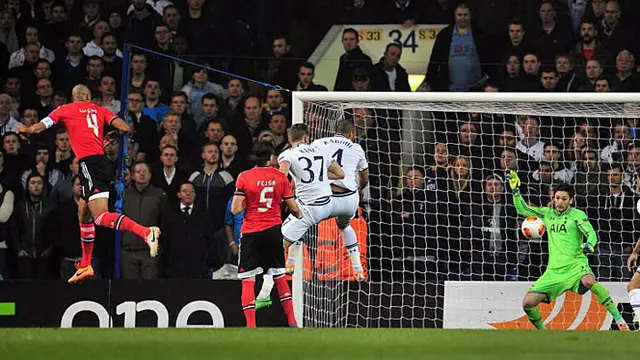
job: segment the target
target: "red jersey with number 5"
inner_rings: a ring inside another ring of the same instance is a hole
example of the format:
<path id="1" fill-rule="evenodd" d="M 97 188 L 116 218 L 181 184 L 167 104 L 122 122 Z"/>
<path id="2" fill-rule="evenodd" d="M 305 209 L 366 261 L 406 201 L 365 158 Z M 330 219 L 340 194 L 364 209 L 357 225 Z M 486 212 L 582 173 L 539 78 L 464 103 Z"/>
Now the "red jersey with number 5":
<path id="1" fill-rule="evenodd" d="M 84 102 L 73 102 L 73 103 L 62 105 L 50 113 L 48 117 L 44 119 L 45 122 L 49 121 L 55 124 L 62 123 L 66 127 L 69 137 L 70 144 L 75 155 L 80 159 L 94 155 L 104 155 L 104 147 L 103 142 L 105 126 L 110 125 L 113 120 L 117 118 L 115 114 L 106 108 L 92 103 Z"/>
<path id="2" fill-rule="evenodd" d="M 270 167 L 256 167 L 252 169 L 242 172 L 238 177 L 236 184 L 235 196 L 245 196 L 245 210 L 241 233 L 243 234 L 259 232 L 270 228 L 282 224 L 280 209 L 282 201 L 293 197 L 289 181 L 286 176 L 277 169 Z"/>

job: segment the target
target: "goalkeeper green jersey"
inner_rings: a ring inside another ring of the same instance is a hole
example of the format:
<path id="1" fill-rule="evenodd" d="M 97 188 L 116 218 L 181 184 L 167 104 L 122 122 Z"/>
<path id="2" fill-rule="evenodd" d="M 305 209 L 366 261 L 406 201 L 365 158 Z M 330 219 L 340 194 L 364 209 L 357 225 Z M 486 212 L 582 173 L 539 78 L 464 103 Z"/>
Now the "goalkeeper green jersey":
<path id="1" fill-rule="evenodd" d="M 595 247 L 597 240 L 597 235 L 586 215 L 583 211 L 572 207 L 561 213 L 550 207 L 533 207 L 526 203 L 520 194 L 515 194 L 513 197 L 514 204 L 518 213 L 524 216 L 535 216 L 543 220 L 545 226 L 548 239 L 549 256 L 548 269 L 555 269 L 578 263 L 584 263 L 588 261 L 582 250 L 584 236 L 588 242 Z"/>

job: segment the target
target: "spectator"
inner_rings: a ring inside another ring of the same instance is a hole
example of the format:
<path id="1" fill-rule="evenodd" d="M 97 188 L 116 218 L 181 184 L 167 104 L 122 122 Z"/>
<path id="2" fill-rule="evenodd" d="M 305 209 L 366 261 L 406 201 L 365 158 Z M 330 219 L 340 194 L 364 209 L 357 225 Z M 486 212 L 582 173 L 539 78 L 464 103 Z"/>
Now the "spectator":
<path id="1" fill-rule="evenodd" d="M 500 80 L 500 86 L 504 91 L 509 92 L 516 92 L 523 91 L 524 87 L 522 71 L 522 66 L 520 58 L 516 55 L 510 55 L 507 59 L 505 66 L 505 70 Z"/>
<path id="2" fill-rule="evenodd" d="M 185 83 L 189 81 L 191 73 L 186 65 L 180 61 L 173 60 L 171 64 L 171 69 L 170 71 L 172 78 L 170 82 L 172 93 L 180 91 Z M 171 44 L 171 51 L 174 57 L 182 58 L 186 56 L 189 50 L 186 36 L 182 34 L 177 34 L 173 36 L 173 40 Z"/>
<path id="3" fill-rule="evenodd" d="M 574 186 L 576 197 L 576 204 L 588 210 L 595 206 L 593 195 L 598 193 L 598 188 L 602 182 L 600 166 L 598 159 L 598 153 L 595 149 L 585 148 L 583 151 L 579 152 L 578 162 L 574 179 Z"/>
<path id="4" fill-rule="evenodd" d="M 5 165 L 4 167 L 8 173 L 17 175 L 21 174 L 29 168 L 32 162 L 28 156 L 20 151 L 20 141 L 17 133 L 6 131 L 3 136 L 3 145 Z M 22 194 L 24 189 L 21 185 L 20 189 Z M 15 193 L 17 197 L 20 194 Z"/>
<path id="5" fill-rule="evenodd" d="M 585 14 L 585 18 L 593 18 L 598 31 L 602 31 L 602 23 L 605 11 L 605 8 L 607 0 L 590 0 L 591 6 L 586 10 Z"/>
<path id="6" fill-rule="evenodd" d="M 54 166 L 63 173 L 65 177 L 69 175 L 70 171 L 70 166 L 75 157 L 72 151 L 69 140 L 69 136 L 67 132 L 66 128 L 61 128 L 56 131 L 55 136 L 55 143 Z"/>
<path id="7" fill-rule="evenodd" d="M 315 65 L 309 62 L 305 62 L 300 65 L 298 72 L 298 82 L 296 86 L 296 91 L 329 91 L 324 85 L 315 84 L 313 81 L 315 76 Z"/>
<path id="8" fill-rule="evenodd" d="M 5 45 L 6 49 L 10 54 L 14 52 L 19 50 L 20 47 L 16 30 L 14 14 L 8 9 L 0 11 L 0 41 Z"/>
<path id="9" fill-rule="evenodd" d="M 95 56 L 102 57 L 104 53 L 101 42 L 103 35 L 110 32 L 110 28 L 108 22 L 104 20 L 98 20 L 92 29 L 93 36 L 91 41 L 87 42 L 84 47 L 83 50 L 84 55 L 90 58 L 90 57 Z M 122 57 L 122 53 L 120 53 L 120 57 Z"/>
<path id="10" fill-rule="evenodd" d="M 611 135 L 611 143 L 603 149 L 600 156 L 602 162 L 610 165 L 614 163 L 622 163 L 626 157 L 626 153 L 631 140 L 631 133 L 630 129 L 626 123 L 620 120 L 619 122 L 615 123 Z"/>
<path id="11" fill-rule="evenodd" d="M 43 30 L 43 34 L 49 34 L 49 40 L 47 46 L 51 48 L 57 56 L 64 48 L 64 43 L 69 35 L 74 31 L 74 27 L 69 20 L 66 7 L 64 3 L 54 2 L 51 8 L 51 16 Z"/>
<path id="12" fill-rule="evenodd" d="M 195 119 L 197 128 L 199 133 L 205 126 L 205 124 L 209 124 L 210 122 L 215 121 L 228 128 L 228 125 L 225 120 L 219 117 L 220 105 L 220 99 L 215 95 L 211 93 L 208 93 L 203 95 L 201 99 L 202 107 L 202 111 L 203 117 L 199 119 Z"/>
<path id="13" fill-rule="evenodd" d="M 372 89 L 376 91 L 389 91 L 410 92 L 411 90 L 409 83 L 407 71 L 399 64 L 401 58 L 402 50 L 401 46 L 396 43 L 391 43 L 386 46 L 383 58 L 374 66 L 372 76 Z"/>
<path id="14" fill-rule="evenodd" d="M 600 194 L 598 198 L 598 207 L 591 214 L 597 215 L 599 234 L 598 258 L 601 265 L 598 269 L 599 278 L 611 281 L 629 280 L 632 274 L 628 272 L 625 261 L 635 241 L 633 229 L 636 218 L 635 211 L 636 200 L 631 189 L 622 184 L 623 170 L 620 164 L 616 163 L 609 166 L 607 173 L 608 180 L 606 185 L 601 185 Z"/>
<path id="15" fill-rule="evenodd" d="M 471 14 L 468 6 L 461 4 L 456 7 L 455 14 L 455 24 L 447 27 L 438 33 L 433 49 L 425 79 L 427 88 L 439 91 L 468 91 L 477 85 L 483 74 L 482 68 L 483 48 L 483 39 L 479 31 L 473 29 L 471 22 Z"/>
<path id="16" fill-rule="evenodd" d="M 540 79 L 541 85 L 541 92 L 555 92 L 559 90 L 557 90 L 558 78 L 558 74 L 556 69 L 552 67 L 544 68 L 541 73 Z"/>
<path id="17" fill-rule="evenodd" d="M 153 32 L 156 24 L 162 23 L 162 19 L 153 6 L 148 3 L 144 0 L 133 0 L 132 3 L 133 9 L 127 13 L 127 38 L 130 43 L 143 47 L 150 48 L 153 41 Z"/>
<path id="18" fill-rule="evenodd" d="M 100 57 L 96 56 L 89 57 L 86 67 L 86 76 L 83 83 L 88 87 L 93 95 L 98 94 L 101 80 L 103 76 L 104 70 L 104 66 L 103 61 Z"/>
<path id="19" fill-rule="evenodd" d="M 244 209 L 239 213 L 237 215 L 233 215 L 231 211 L 232 198 L 230 198 L 227 207 L 225 214 L 225 220 L 224 229 L 229 248 L 233 256 L 236 257 L 238 256 L 240 243 L 241 233 L 241 229 L 244 216 Z"/>
<path id="20" fill-rule="evenodd" d="M 21 124 L 17 119 L 10 115 L 11 110 L 12 100 L 10 96 L 6 94 L 0 94 L 0 136 L 10 132 L 16 132 L 17 126 Z"/>
<path id="21" fill-rule="evenodd" d="M 177 193 L 179 204 L 173 205 L 163 230 L 163 236 L 165 240 L 166 248 L 164 257 L 167 277 L 177 279 L 206 279 L 208 274 L 206 262 L 206 252 L 214 241 L 214 233 L 213 224 L 210 220 L 210 214 L 202 207 L 195 204 L 196 189 L 193 183 L 183 182 Z"/>
<path id="22" fill-rule="evenodd" d="M 442 142 L 435 142 L 432 159 L 425 159 L 425 163 L 428 165 L 425 171 L 425 189 L 427 192 L 427 200 L 432 203 L 436 201 L 436 192 L 440 189 L 444 188 L 443 180 L 447 178 L 447 173 L 449 165 L 449 151 L 446 144 Z"/>
<path id="23" fill-rule="evenodd" d="M 143 54 L 139 53 L 137 54 L 133 54 L 131 58 L 132 70 L 130 84 L 130 90 L 137 90 L 143 93 L 145 86 L 147 80 L 148 82 L 147 67 L 148 67 L 147 56 Z"/>
<path id="24" fill-rule="evenodd" d="M 536 179 L 531 175 L 532 181 L 528 182 L 527 187 L 530 202 L 538 206 L 547 206 L 551 198 L 549 189 L 555 184 L 555 171 L 551 162 L 546 160 L 543 156 L 543 159 L 538 162 L 537 177 Z"/>
<path id="25" fill-rule="evenodd" d="M 263 112 L 260 100 L 255 97 L 249 97 L 244 104 L 244 116 L 241 118 L 237 118 L 231 125 L 231 133 L 236 139 L 238 143 L 238 147 L 240 152 L 243 156 L 247 156 L 249 151 L 251 151 L 252 145 L 260 132 L 268 127 L 263 115 Z"/>
<path id="26" fill-rule="evenodd" d="M 573 179 L 574 174 L 570 169 L 566 168 L 560 158 L 561 153 L 557 147 L 557 146 L 550 144 L 544 146 L 544 159 L 549 162 L 553 170 L 554 176 L 554 183 L 562 182 L 567 184 L 571 184 Z M 540 170 L 533 171 L 532 178 L 538 182 L 540 179 Z"/>
<path id="27" fill-rule="evenodd" d="M 536 53 L 536 49 L 531 44 L 526 36 L 526 31 L 523 25 L 519 19 L 513 19 L 508 26 L 508 35 L 509 39 L 508 43 L 504 47 L 504 56 L 510 56 L 514 55 L 520 60 L 527 54 Z"/>
<path id="28" fill-rule="evenodd" d="M 359 68 L 353 71 L 352 86 L 350 91 L 371 91 L 371 82 L 368 71 L 362 68 Z"/>
<path id="29" fill-rule="evenodd" d="M 107 33 L 102 36 L 101 40 L 102 60 L 103 58 L 104 73 L 111 76 L 115 79 L 118 80 L 122 78 L 123 55 L 117 47 L 118 45 L 118 41 L 116 36 L 110 33 Z"/>
<path id="30" fill-rule="evenodd" d="M 453 0 L 440 0 L 433 2 L 426 2 L 425 23 L 430 24 L 451 24 L 454 18 L 456 7 L 457 1 Z"/>
<path id="31" fill-rule="evenodd" d="M 287 119 L 283 113 L 276 112 L 272 114 L 269 123 L 269 129 L 274 137 L 274 144 L 276 156 L 280 154 L 288 144 L 287 129 Z"/>
<path id="32" fill-rule="evenodd" d="M 530 162 L 533 161 L 542 160 L 543 158 L 545 143 L 539 140 L 539 123 L 537 118 L 529 116 L 524 120 L 522 128 L 523 138 L 517 144 L 517 148 L 519 152 L 526 155 L 525 159 Z"/>
<path id="33" fill-rule="evenodd" d="M 75 156 L 70 163 L 67 172 L 69 174 L 59 181 L 52 189 L 48 198 L 52 201 L 57 205 L 73 199 L 73 177 L 77 175 L 79 171 L 79 160 Z"/>
<path id="34" fill-rule="evenodd" d="M 121 108 L 121 101 L 115 98 L 116 88 L 116 79 L 109 75 L 104 75 L 100 81 L 99 89 L 100 95 L 100 100 L 98 104 L 105 107 L 111 111 L 115 114 L 120 114 Z"/>
<path id="35" fill-rule="evenodd" d="M 267 92 L 265 107 L 266 112 L 270 115 L 276 112 L 286 113 L 287 109 L 287 104 L 284 104 L 284 99 L 281 92 L 277 89 L 271 88 Z"/>
<path id="36" fill-rule="evenodd" d="M 598 92 L 610 92 L 612 91 L 611 84 L 609 79 L 604 77 L 599 77 L 601 78 L 596 79 L 594 85 L 593 91 Z"/>
<path id="37" fill-rule="evenodd" d="M 640 186 L 638 181 L 638 177 L 640 177 L 640 148 L 636 143 L 632 143 L 629 147 L 627 154 L 625 169 L 623 180 L 624 185 L 629 187 L 633 191 L 636 196 L 640 194 Z"/>
<path id="38" fill-rule="evenodd" d="M 10 57 L 8 65 L 9 69 L 22 66 L 25 62 L 26 59 L 32 57 L 26 53 L 35 51 L 37 55 L 35 61 L 39 58 L 45 59 L 52 63 L 55 59 L 55 54 L 50 50 L 41 45 L 39 37 L 39 31 L 37 27 L 33 26 L 28 26 L 25 31 L 26 40 L 24 46 L 20 49 L 13 52 Z"/>
<path id="39" fill-rule="evenodd" d="M 12 274 L 9 273 L 8 258 L 8 251 L 10 243 L 11 225 L 10 220 L 14 210 L 14 202 L 15 198 L 12 190 L 6 187 L 3 182 L 0 181 L 0 276 L 10 279 Z M 3 162 L 2 154 L 0 151 L 0 164 Z M 0 165 L 0 172 L 2 170 Z"/>
<path id="40" fill-rule="evenodd" d="M 470 121 L 459 122 L 457 134 L 458 134 L 456 145 L 450 149 L 453 156 L 463 156 L 471 161 L 471 167 L 480 175 L 485 171 L 492 169 L 492 166 L 489 162 L 493 154 L 490 144 L 490 140 L 483 136 L 480 131 L 478 124 Z"/>
<path id="41" fill-rule="evenodd" d="M 562 21 L 563 19 L 557 17 L 555 5 L 553 1 L 547 0 L 543 0 L 540 5 L 539 11 L 540 21 L 540 28 L 531 31 L 531 36 L 532 42 L 536 48 L 540 52 L 541 62 L 546 66 L 553 64 L 557 55 L 563 53 L 568 53 L 575 42 L 573 35 L 572 27 L 571 23 Z"/>
<path id="42" fill-rule="evenodd" d="M 42 119 L 52 112 L 55 108 L 53 107 L 54 97 L 54 91 L 52 83 L 49 79 L 43 78 L 37 81 L 36 88 L 35 108 L 38 113 L 38 117 Z"/>
<path id="43" fill-rule="evenodd" d="M 635 59 L 632 53 L 627 50 L 623 50 L 618 55 L 616 59 L 616 73 L 611 82 L 611 91 L 618 92 L 635 92 L 640 91 L 640 75 L 637 74 L 635 70 Z"/>
<path id="44" fill-rule="evenodd" d="M 179 158 L 177 148 L 171 145 L 167 145 L 162 149 L 159 162 L 156 162 L 151 165 L 151 184 L 162 190 L 167 194 L 177 194 L 180 190 L 180 186 L 188 179 L 189 175 L 184 169 L 176 166 Z M 168 196 L 168 199 L 171 206 L 177 205 L 179 199 L 172 196 Z"/>
<path id="45" fill-rule="evenodd" d="M 11 228 L 11 237 L 14 249 L 18 255 L 18 262 L 21 279 L 53 279 L 51 262 L 52 250 L 52 239 L 54 224 L 53 218 L 55 205 L 43 196 L 44 179 L 39 173 L 33 173 L 28 177 L 26 197 L 17 204 Z"/>
<path id="46" fill-rule="evenodd" d="M 235 137 L 231 135 L 226 135 L 222 140 L 220 146 L 220 151 L 222 155 L 220 161 L 220 168 L 228 172 L 233 178 L 235 181 L 240 173 L 251 168 L 245 159 L 240 156 L 236 156 L 238 149 Z"/>
<path id="47" fill-rule="evenodd" d="M 169 106 L 160 102 L 160 100 L 162 93 L 161 86 L 159 82 L 150 78 L 146 83 L 144 89 L 145 100 L 145 104 L 142 110 L 142 113 L 152 118 L 158 124 L 162 122 L 164 115 L 170 111 Z"/>
<path id="48" fill-rule="evenodd" d="M 245 90 L 241 80 L 237 79 L 231 79 L 228 83 L 227 88 L 229 97 L 226 102 L 228 109 L 228 119 L 235 119 L 235 117 L 241 114 L 244 108 L 243 104 L 244 102 Z"/>
<path id="49" fill-rule="evenodd" d="M 198 170 L 192 173 L 189 180 L 194 183 L 197 193 L 204 195 L 196 199 L 196 206 L 200 206 L 211 213 L 211 219 L 217 232 L 222 228 L 225 207 L 229 199 L 233 193 L 234 178 L 230 173 L 222 169 L 219 165 L 219 155 L 220 151 L 216 145 L 212 143 L 207 143 L 202 148 L 202 152 L 203 166 Z"/>
<path id="50" fill-rule="evenodd" d="M 163 23 L 167 25 L 169 28 L 172 38 L 177 35 L 180 29 L 181 16 L 179 10 L 175 6 L 171 4 L 164 7 L 162 15 L 163 15 Z"/>
<path id="51" fill-rule="evenodd" d="M 168 202 L 167 195 L 160 189 L 150 184 L 151 174 L 150 167 L 146 162 L 136 161 L 132 167 L 132 175 L 133 185 L 125 189 L 123 196 L 123 213 L 144 227 L 156 224 L 162 224 L 168 210 Z M 158 259 L 150 256 L 148 247 L 144 240 L 132 233 L 124 233 L 122 241 L 121 255 L 122 279 L 156 279 L 160 276 Z"/>
<path id="52" fill-rule="evenodd" d="M 225 131 L 222 123 L 217 120 L 212 120 L 207 123 L 205 134 L 205 138 L 206 142 L 212 142 L 218 145 L 221 143 L 222 139 L 225 135 Z"/>
<path id="53" fill-rule="evenodd" d="M 75 264 L 81 260 L 80 233 L 78 218 L 78 204 L 82 196 L 82 186 L 78 175 L 77 174 L 70 178 L 70 182 L 72 185 L 72 196 L 57 206 L 53 213 L 53 217 L 55 232 L 53 236 L 54 241 L 53 245 L 56 255 L 59 260 L 59 273 L 60 279 L 67 279 L 73 275 L 76 271 Z M 91 264 L 94 269 L 94 279 L 100 279 L 98 258 L 92 257 Z"/>
<path id="54" fill-rule="evenodd" d="M 44 182 L 41 193 L 44 197 L 48 197 L 52 189 L 58 182 L 64 178 L 64 174 L 60 170 L 56 169 L 50 161 L 50 155 L 48 146 L 44 145 L 40 145 L 37 149 L 34 161 L 31 169 L 29 169 L 22 173 L 21 180 L 23 188 L 27 190 L 28 180 L 31 173 L 36 172 L 43 178 Z"/>
<path id="55" fill-rule="evenodd" d="M 180 91 L 173 94 L 171 100 L 170 107 L 172 111 L 180 115 L 182 124 L 190 131 L 197 132 L 196 124 L 194 120 L 188 113 L 188 107 L 189 105 L 187 96 L 184 92 Z"/>
<path id="56" fill-rule="evenodd" d="M 486 177 L 484 183 L 484 190 L 481 203 L 475 206 L 473 219 L 472 264 L 471 279 L 495 281 L 515 280 L 517 260 L 516 255 L 518 251 L 518 233 L 517 214 L 514 207 L 507 196 L 504 187 L 504 179 L 495 174 Z"/>
<path id="57" fill-rule="evenodd" d="M 100 15 L 100 11 L 99 0 L 85 0 L 83 8 L 84 17 L 77 27 L 82 34 L 82 38 L 85 43 L 90 40 L 92 36 L 92 29 L 101 18 Z M 69 9 L 70 11 L 73 9 Z"/>
<path id="58" fill-rule="evenodd" d="M 181 29 L 187 37 L 187 41 L 190 46 L 194 54 L 205 55 L 219 55 L 224 53 L 224 46 L 220 44 L 213 44 L 201 39 L 211 39 L 216 38 L 225 39 L 227 35 L 224 28 L 218 25 L 221 23 L 220 21 L 211 10 L 211 7 L 204 6 L 204 1 L 200 0 L 187 0 L 188 7 L 183 12 L 181 18 Z"/>
<path id="59" fill-rule="evenodd" d="M 584 19 L 582 22 L 580 29 L 580 40 L 570 52 L 569 55 L 570 61 L 576 68 L 581 69 L 587 66 L 588 62 L 592 60 L 597 60 L 601 66 L 609 64 L 613 62 L 613 57 L 609 51 L 602 44 L 598 42 L 598 30 L 593 20 Z"/>
<path id="60" fill-rule="evenodd" d="M 599 40 L 608 51 L 612 54 L 617 54 L 626 49 L 631 50 L 635 50 L 633 39 L 633 35 L 634 31 L 632 27 L 621 21 L 622 14 L 617 0 L 608 0 L 606 3 L 603 18 L 601 22 L 601 29 L 599 29 Z"/>
<path id="61" fill-rule="evenodd" d="M 539 56 L 537 54 L 529 53 L 524 56 L 523 61 L 523 68 L 524 72 L 523 83 L 523 88 L 527 91 L 538 91 L 540 87 L 540 74 L 539 72 L 541 64 Z"/>
<path id="62" fill-rule="evenodd" d="M 343 31 L 342 38 L 342 42 L 345 53 L 341 56 L 339 61 L 340 65 L 337 74 L 336 80 L 333 91 L 347 91 L 351 89 L 351 83 L 354 71 L 358 68 L 370 69 L 373 65 L 370 57 L 361 50 L 359 46 L 359 39 L 357 31 L 352 28 L 348 28 Z"/>
<path id="63" fill-rule="evenodd" d="M 66 56 L 60 57 L 56 63 L 58 68 L 54 72 L 57 76 L 56 83 L 65 85 L 64 89 L 67 94 L 71 94 L 72 87 L 84 81 L 85 71 L 86 71 L 84 55 L 82 50 L 84 45 L 81 35 L 76 33 L 71 33 L 67 38 L 65 45 L 67 51 Z"/>
<path id="64" fill-rule="evenodd" d="M 342 14 L 340 23 L 345 24 L 374 24 L 377 19 L 376 14 L 380 14 L 380 9 L 375 2 L 363 0 L 342 0 L 342 10 L 338 14 Z"/>
<path id="65" fill-rule="evenodd" d="M 181 89 L 187 95 L 190 106 L 190 114 L 194 120 L 201 119 L 202 117 L 202 103 L 201 98 L 208 93 L 212 93 L 221 98 L 227 98 L 227 92 L 218 84 L 208 81 L 208 73 L 206 69 L 202 68 L 192 68 L 192 80 Z"/>
<path id="66" fill-rule="evenodd" d="M 134 131 L 132 139 L 139 145 L 138 151 L 141 157 L 145 159 L 156 159 L 160 151 L 156 150 L 158 137 L 157 126 L 154 120 L 142 112 L 143 98 L 144 98 L 142 93 L 138 91 L 131 91 L 127 98 L 129 119 Z"/>
<path id="67" fill-rule="evenodd" d="M 573 71 L 573 67 L 571 63 L 568 55 L 561 54 L 556 57 L 556 68 L 559 77 L 558 82 L 556 89 L 561 92 L 575 92 L 580 91 L 584 84 L 580 77 Z"/>
<path id="68" fill-rule="evenodd" d="M 19 75 L 16 71 L 9 71 L 6 76 L 4 80 L 4 92 L 10 96 L 11 100 L 11 106 L 10 115 L 15 118 L 19 118 L 20 108 L 22 104 L 22 82 Z"/>
<path id="69" fill-rule="evenodd" d="M 272 76 L 265 76 L 265 79 L 275 85 L 279 85 L 285 89 L 294 89 L 296 84 L 297 75 L 301 61 L 297 58 L 295 56 L 291 50 L 291 45 L 286 37 L 278 37 L 273 40 L 272 47 L 274 59 L 269 62 L 269 66 L 272 70 L 267 70 L 268 75 L 272 74 Z"/>

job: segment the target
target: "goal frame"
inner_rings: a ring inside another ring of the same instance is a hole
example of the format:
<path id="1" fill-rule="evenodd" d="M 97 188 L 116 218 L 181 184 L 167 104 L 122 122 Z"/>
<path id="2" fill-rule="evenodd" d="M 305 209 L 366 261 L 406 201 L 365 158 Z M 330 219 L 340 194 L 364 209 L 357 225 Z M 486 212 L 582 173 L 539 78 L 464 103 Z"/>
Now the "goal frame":
<path id="1" fill-rule="evenodd" d="M 291 100 L 292 118 L 292 124 L 304 123 L 304 102 L 341 102 L 372 103 L 379 102 L 384 103 L 397 102 L 408 103 L 412 102 L 437 103 L 570 103 L 596 103 L 600 104 L 611 103 L 640 103 L 640 93 L 592 93 L 588 92 L 580 93 L 534 93 L 530 92 L 514 93 L 487 92 L 342 92 L 293 91 Z M 296 268 L 292 280 L 292 296 L 295 316 L 300 327 L 304 325 L 303 260 L 302 254 L 296 258 Z"/>

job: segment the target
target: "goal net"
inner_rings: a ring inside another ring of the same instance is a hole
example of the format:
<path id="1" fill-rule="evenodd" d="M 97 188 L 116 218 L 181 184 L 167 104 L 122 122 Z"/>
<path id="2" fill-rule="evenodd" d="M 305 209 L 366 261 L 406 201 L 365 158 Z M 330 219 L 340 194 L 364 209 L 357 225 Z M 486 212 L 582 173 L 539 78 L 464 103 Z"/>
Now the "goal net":
<path id="1" fill-rule="evenodd" d="M 636 121 L 640 114 L 640 96 L 634 94 L 394 93 L 294 93 L 293 98 L 293 123 L 307 122 L 313 139 L 334 135 L 337 121 L 350 118 L 357 127 L 357 140 L 368 157 L 370 178 L 360 207 L 358 238 L 366 252 L 367 282 L 353 282 L 349 259 L 338 232 L 328 220 L 309 232 L 305 241 L 304 260 L 300 260 L 294 278 L 294 300 L 297 314 L 308 327 L 467 327 L 504 328 L 529 326 L 519 305 L 529 285 L 544 272 L 549 253 L 545 236 L 540 240 L 527 240 L 519 230 L 524 217 L 517 215 L 505 177 L 509 169 L 517 172 L 522 182 L 522 193 L 527 202 L 536 206 L 548 206 L 555 187 L 565 182 L 575 188 L 575 206 L 586 212 L 599 237 L 596 254 L 588 257 L 596 277 L 610 287 L 615 301 L 625 302 L 624 282 L 633 275 L 626 269 L 626 257 L 635 242 L 640 151 Z M 551 328 L 607 329 L 610 320 L 594 299 L 566 295 L 541 310 Z M 452 318 L 452 312 L 464 313 Z"/>

